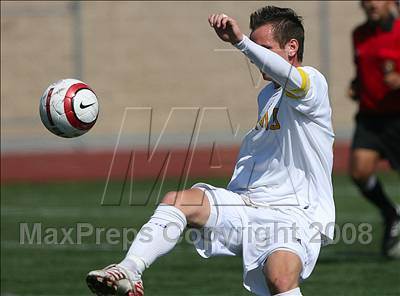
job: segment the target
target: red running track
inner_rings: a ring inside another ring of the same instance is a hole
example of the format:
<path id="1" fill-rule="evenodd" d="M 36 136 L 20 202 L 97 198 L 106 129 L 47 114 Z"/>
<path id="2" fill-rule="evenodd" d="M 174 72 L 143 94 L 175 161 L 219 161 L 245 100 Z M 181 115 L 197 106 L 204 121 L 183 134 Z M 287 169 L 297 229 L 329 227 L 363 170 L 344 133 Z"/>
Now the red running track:
<path id="1" fill-rule="evenodd" d="M 58 152 L 38 154 L 26 153 L 9 153 L 1 155 L 1 183 L 26 182 L 68 181 L 89 180 L 106 180 L 109 175 L 111 180 L 120 180 L 132 176 L 137 179 L 154 178 L 161 174 L 170 177 L 175 177 L 187 176 L 192 178 L 207 177 L 226 177 L 231 176 L 238 151 L 238 147 L 227 146 L 216 149 L 203 147 L 190 152 L 182 149 L 168 150 L 159 150 L 149 158 L 146 151 L 137 151 L 133 152 L 126 150 L 118 151 L 114 158 L 114 151 L 78 152 Z M 349 154 L 349 147 L 347 143 L 336 143 L 334 150 L 334 172 L 346 172 Z M 387 164 L 383 163 L 381 169 L 387 169 Z"/>

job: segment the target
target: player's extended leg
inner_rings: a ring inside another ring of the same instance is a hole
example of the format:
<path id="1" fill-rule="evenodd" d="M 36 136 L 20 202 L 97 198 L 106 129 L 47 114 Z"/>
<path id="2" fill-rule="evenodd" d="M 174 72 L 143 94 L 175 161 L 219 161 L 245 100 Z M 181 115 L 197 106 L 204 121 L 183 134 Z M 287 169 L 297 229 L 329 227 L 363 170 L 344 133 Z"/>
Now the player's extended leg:
<path id="1" fill-rule="evenodd" d="M 351 152 L 350 173 L 352 178 L 364 196 L 371 202 L 380 209 L 382 215 L 386 226 L 383 246 L 383 250 L 386 255 L 386 249 L 390 248 L 391 235 L 390 233 L 393 225 L 399 218 L 396 208 L 389 199 L 385 193 L 380 182 L 375 174 L 380 157 L 378 153 L 372 149 L 356 148 Z"/>
<path id="2" fill-rule="evenodd" d="M 210 211 L 210 207 L 208 199 L 202 190 L 196 188 L 177 192 L 170 192 L 166 194 L 150 219 L 142 228 L 134 240 L 125 259 L 120 264 L 130 269 L 138 269 L 138 262 L 137 258 L 144 263 L 146 268 L 152 264 L 156 259 L 172 250 L 187 224 L 197 227 L 202 227 L 207 221 Z M 141 273 L 145 268 L 140 263 L 139 270 Z"/>
<path id="3" fill-rule="evenodd" d="M 142 272 L 152 264 L 156 259 L 172 250 L 178 241 L 180 236 L 188 224 L 195 227 L 201 227 L 205 225 L 208 220 L 210 213 L 210 205 L 208 199 L 203 191 L 199 189 L 195 188 L 178 192 L 170 192 L 166 194 L 150 219 L 141 229 L 135 238 L 131 246 L 125 259 L 120 263 L 116 265 L 112 265 L 101 270 L 96 270 L 89 273 L 87 277 L 87 282 L 90 289 L 98 295 L 112 295 L 139 296 L 143 295 L 143 287 L 141 279 Z"/>
<path id="4" fill-rule="evenodd" d="M 268 258 L 265 264 L 264 268 L 264 272 L 266 279 L 266 281 L 272 295 L 298 296 L 302 295 L 300 291 L 299 284 L 300 275 L 302 268 L 302 264 L 300 258 L 295 253 L 288 251 L 283 250 L 279 250 L 272 253 Z"/>

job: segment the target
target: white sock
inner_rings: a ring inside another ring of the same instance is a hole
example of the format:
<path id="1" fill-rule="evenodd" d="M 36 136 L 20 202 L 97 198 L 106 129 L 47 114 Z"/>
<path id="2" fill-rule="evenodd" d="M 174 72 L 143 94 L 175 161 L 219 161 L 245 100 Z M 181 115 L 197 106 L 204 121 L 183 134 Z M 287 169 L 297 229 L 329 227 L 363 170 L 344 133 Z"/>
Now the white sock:
<path id="1" fill-rule="evenodd" d="M 176 207 L 164 204 L 160 204 L 155 211 L 153 215 L 145 225 L 144 224 L 135 238 L 124 260 L 118 264 L 129 270 L 138 272 L 140 274 L 154 262 L 159 257 L 167 253 L 173 249 L 180 237 L 187 224 L 186 218 L 182 211 L 177 208 Z"/>
<path id="2" fill-rule="evenodd" d="M 282 293 L 276 294 L 273 296 L 302 296 L 301 292 L 299 287 L 296 288 Z"/>

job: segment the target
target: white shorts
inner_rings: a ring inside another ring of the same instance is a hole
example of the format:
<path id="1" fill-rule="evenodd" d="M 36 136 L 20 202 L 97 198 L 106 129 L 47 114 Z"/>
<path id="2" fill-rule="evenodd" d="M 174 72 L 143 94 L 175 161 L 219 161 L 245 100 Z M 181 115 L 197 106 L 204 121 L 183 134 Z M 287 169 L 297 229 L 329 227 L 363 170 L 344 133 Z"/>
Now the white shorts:
<path id="1" fill-rule="evenodd" d="M 320 249 L 320 235 L 318 230 L 314 229 L 298 211 L 292 211 L 288 208 L 283 209 L 279 208 L 257 207 L 246 205 L 243 198 L 240 194 L 222 188 L 218 188 L 199 182 L 192 187 L 204 190 L 211 206 L 211 213 L 208 221 L 202 230 L 199 238 L 193 238 L 196 249 L 201 256 L 205 258 L 222 255 L 243 257 L 243 284 L 246 289 L 257 295 L 270 295 L 263 271 L 264 264 L 269 255 L 278 250 L 286 250 L 297 254 L 302 262 L 301 280 L 306 279 L 311 273 L 316 263 Z"/>

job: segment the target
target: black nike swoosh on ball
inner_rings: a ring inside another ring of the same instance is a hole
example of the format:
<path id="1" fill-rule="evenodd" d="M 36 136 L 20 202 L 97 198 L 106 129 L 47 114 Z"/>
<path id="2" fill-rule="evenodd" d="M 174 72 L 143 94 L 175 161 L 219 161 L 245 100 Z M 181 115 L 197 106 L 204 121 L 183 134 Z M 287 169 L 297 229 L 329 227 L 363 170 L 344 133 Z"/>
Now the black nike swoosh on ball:
<path id="1" fill-rule="evenodd" d="M 82 101 L 80 104 L 80 108 L 83 109 L 84 109 L 91 106 L 95 104 L 96 103 L 92 103 L 87 105 L 83 105 Z"/>

